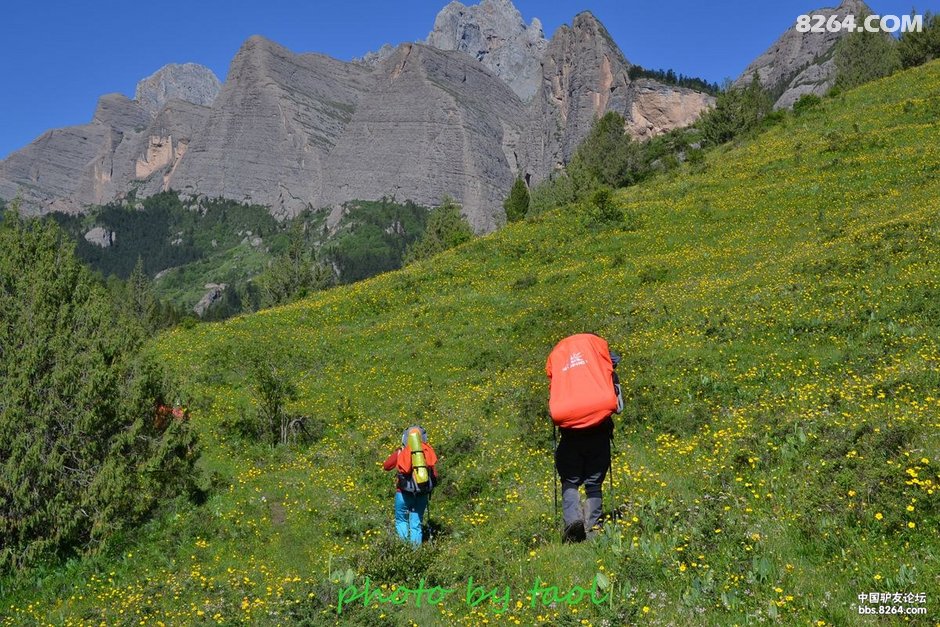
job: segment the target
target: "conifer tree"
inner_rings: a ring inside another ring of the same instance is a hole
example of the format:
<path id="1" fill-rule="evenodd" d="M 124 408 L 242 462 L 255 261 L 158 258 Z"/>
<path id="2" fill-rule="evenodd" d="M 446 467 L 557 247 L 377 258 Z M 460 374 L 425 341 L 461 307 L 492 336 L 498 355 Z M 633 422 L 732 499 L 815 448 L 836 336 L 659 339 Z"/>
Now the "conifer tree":
<path id="1" fill-rule="evenodd" d="M 425 231 L 421 238 L 408 249 L 405 259 L 406 263 L 411 263 L 434 255 L 469 241 L 473 236 L 473 230 L 461 212 L 460 206 L 450 197 L 445 197 L 441 205 L 430 212 Z"/>
<path id="2" fill-rule="evenodd" d="M 138 256 L 138 259 L 128 280 L 128 304 L 132 317 L 136 319 L 146 331 L 152 331 L 154 327 L 155 317 L 157 306 L 156 300 L 153 294 L 151 281 L 145 272 L 142 257 Z"/>
<path id="3" fill-rule="evenodd" d="M 901 64 L 905 68 L 915 67 L 931 61 L 940 57 L 940 16 L 927 11 L 923 16 L 923 28 L 920 32 L 912 31 L 902 33 L 898 46 Z"/>
<path id="4" fill-rule="evenodd" d="M 520 176 L 515 181 L 506 200 L 504 201 L 503 206 L 506 213 L 507 222 L 514 222 L 523 219 L 528 211 L 530 202 L 530 197 L 527 186 Z"/>

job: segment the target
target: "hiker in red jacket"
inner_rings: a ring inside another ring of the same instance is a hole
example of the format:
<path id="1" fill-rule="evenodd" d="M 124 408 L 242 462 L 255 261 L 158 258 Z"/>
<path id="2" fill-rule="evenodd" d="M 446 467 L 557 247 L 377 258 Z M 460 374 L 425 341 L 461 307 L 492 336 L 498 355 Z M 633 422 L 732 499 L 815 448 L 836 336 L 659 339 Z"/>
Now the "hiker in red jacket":
<path id="1" fill-rule="evenodd" d="M 430 494 L 438 479 L 435 467 L 438 460 L 436 453 L 427 442 L 427 434 L 424 428 L 419 426 L 406 428 L 402 435 L 402 446 L 390 455 L 382 465 L 385 471 L 397 470 L 395 504 L 395 519 L 396 531 L 402 539 L 410 542 L 417 547 L 422 543 L 422 519 L 428 505 Z"/>

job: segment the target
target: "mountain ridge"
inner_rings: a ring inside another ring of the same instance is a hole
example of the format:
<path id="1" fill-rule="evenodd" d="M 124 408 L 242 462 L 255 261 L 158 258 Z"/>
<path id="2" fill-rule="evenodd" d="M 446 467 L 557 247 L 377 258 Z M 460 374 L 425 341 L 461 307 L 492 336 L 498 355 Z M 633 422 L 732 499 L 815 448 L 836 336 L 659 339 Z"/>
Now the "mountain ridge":
<path id="1" fill-rule="evenodd" d="M 454 197 L 477 232 L 489 232 L 504 223 L 502 201 L 517 176 L 533 186 L 564 166 L 596 117 L 613 108 L 625 116 L 628 131 L 641 139 L 688 124 L 715 101 L 709 95 L 658 83 L 633 83 L 627 74 L 631 66 L 601 23 L 589 12 L 580 13 L 546 40 L 538 19 L 527 25 L 510 0 L 485 0 L 469 7 L 454 1 L 439 12 L 423 53 L 418 42 L 384 50 L 369 61 L 343 62 L 318 53 L 296 53 L 258 35 L 248 38 L 235 55 L 223 84 L 207 69 L 191 64 L 165 66 L 138 84 L 136 101 L 120 95 L 104 95 L 90 124 L 62 129 L 44 136 L 0 162 L 0 198 L 21 196 L 25 212 L 82 212 L 85 207 L 171 189 L 192 197 L 221 197 L 268 206 L 273 215 L 287 218 L 307 209 L 334 208 L 349 200 L 373 200 L 390 195 L 424 205 L 439 205 L 447 195 Z M 437 50 L 448 55 L 449 73 L 477 77 L 482 98 L 464 92 L 454 103 L 475 102 L 472 111 L 495 121 L 474 125 L 464 116 L 438 118 L 434 106 L 449 107 L 447 90 L 461 92 L 466 86 L 454 81 L 445 90 L 422 84 L 433 79 L 414 75 L 432 101 L 416 103 L 410 93 L 385 89 L 395 70 L 384 61 L 405 56 L 404 50 L 415 50 L 427 62 Z M 391 169 L 373 159 L 379 153 L 388 160 L 422 145 L 425 150 Z M 409 125 L 406 134 L 381 122 L 380 112 Z M 406 109 L 418 105 L 427 112 L 427 119 L 409 118 Z M 371 113 L 356 116 L 360 102 L 371 102 Z M 359 166 L 369 161 L 382 168 L 365 171 Z M 377 125 L 390 129 L 386 136 L 373 131 Z"/>

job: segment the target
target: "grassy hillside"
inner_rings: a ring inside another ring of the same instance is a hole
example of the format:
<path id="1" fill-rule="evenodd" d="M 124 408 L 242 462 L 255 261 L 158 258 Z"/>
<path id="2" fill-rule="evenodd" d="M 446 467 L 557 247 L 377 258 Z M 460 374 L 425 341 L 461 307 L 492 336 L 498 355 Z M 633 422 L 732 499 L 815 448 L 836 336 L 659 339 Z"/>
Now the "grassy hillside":
<path id="1" fill-rule="evenodd" d="M 940 63 L 936 62 L 832 99 L 747 143 L 711 152 L 702 165 L 615 194 L 627 217 L 620 225 L 594 224 L 589 211 L 572 207 L 515 225 L 430 260 L 276 310 L 163 335 L 153 346 L 188 389 L 217 489 L 203 507 L 179 506 L 112 551 L 5 590 L 7 622 L 151 624 L 208 623 L 610 625 L 626 624 L 857 624 L 858 595 L 873 592 L 928 593 L 921 625 L 940 621 L 940 493 Z M 543 359 L 558 338 L 586 329 L 601 333 L 624 358 L 620 368 L 628 406 L 617 421 L 612 496 L 606 483 L 605 505 L 616 504 L 620 518 L 593 542 L 562 546 L 553 512 L 553 474 Z M 405 426 L 419 420 L 442 458 L 443 483 L 431 502 L 433 541 L 414 552 L 391 538 L 392 478 L 379 468 Z M 274 449 L 241 441 L 226 426 L 254 404 L 245 364 L 259 355 L 275 364 L 300 390 L 289 409 L 319 423 L 324 437 L 314 445 Z M 367 578 L 376 585 L 453 588 L 439 605 L 353 602 L 337 614 L 338 590 Z M 588 597 L 528 596 L 537 578 L 545 586 L 589 588 Z M 466 597 L 469 579 L 498 593 L 472 608 Z"/>

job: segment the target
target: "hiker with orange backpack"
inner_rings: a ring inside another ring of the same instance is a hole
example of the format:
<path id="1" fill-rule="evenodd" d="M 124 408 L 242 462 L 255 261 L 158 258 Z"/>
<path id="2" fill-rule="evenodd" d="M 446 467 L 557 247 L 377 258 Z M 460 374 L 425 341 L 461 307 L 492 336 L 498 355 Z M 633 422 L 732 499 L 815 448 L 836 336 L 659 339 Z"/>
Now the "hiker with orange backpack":
<path id="1" fill-rule="evenodd" d="M 595 529 L 602 514 L 602 483 L 611 466 L 611 443 L 614 427 L 612 415 L 623 410 L 619 382 L 614 369 L 621 358 L 612 352 L 604 339 L 592 333 L 582 333 L 563 339 L 554 348 L 546 361 L 546 372 L 549 379 L 549 407 L 554 425 L 562 434 L 555 450 L 555 466 L 562 483 L 562 508 L 564 523 L 563 542 L 580 542 Z M 579 490 L 584 485 L 586 500 L 582 508 Z"/>
<path id="2" fill-rule="evenodd" d="M 402 446 L 390 455 L 382 465 L 385 471 L 397 470 L 395 504 L 395 525 L 398 536 L 418 547 L 422 542 L 422 518 L 428 506 L 430 495 L 438 479 L 436 467 L 438 459 L 435 451 L 427 442 L 428 438 L 425 429 L 419 426 L 411 426 L 404 430 L 401 438 Z"/>

